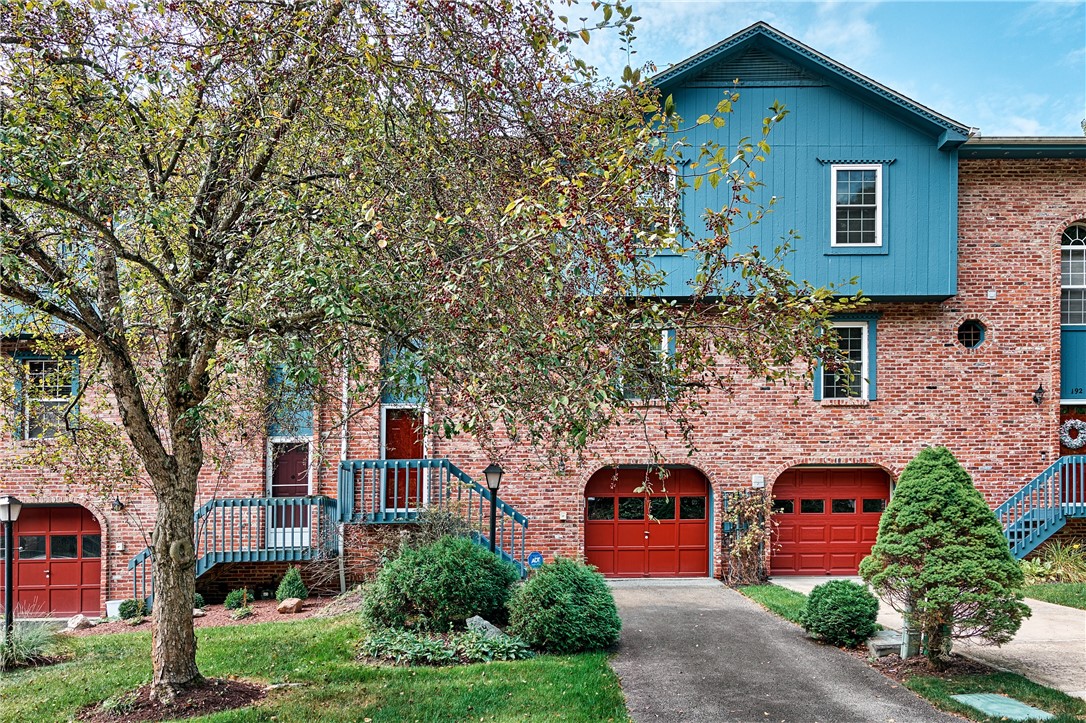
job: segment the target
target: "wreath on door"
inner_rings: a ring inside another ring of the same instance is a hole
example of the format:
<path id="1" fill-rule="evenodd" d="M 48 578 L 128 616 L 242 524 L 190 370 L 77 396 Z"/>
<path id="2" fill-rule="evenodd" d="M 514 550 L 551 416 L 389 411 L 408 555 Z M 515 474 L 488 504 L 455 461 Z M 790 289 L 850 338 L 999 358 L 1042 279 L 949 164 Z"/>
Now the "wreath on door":
<path id="1" fill-rule="evenodd" d="M 1086 446 L 1086 421 L 1079 419 L 1067 419 L 1061 426 L 1059 430 L 1060 441 L 1063 446 L 1069 449 L 1076 450 Z M 1072 429 L 1078 436 L 1072 437 L 1071 435 Z"/>

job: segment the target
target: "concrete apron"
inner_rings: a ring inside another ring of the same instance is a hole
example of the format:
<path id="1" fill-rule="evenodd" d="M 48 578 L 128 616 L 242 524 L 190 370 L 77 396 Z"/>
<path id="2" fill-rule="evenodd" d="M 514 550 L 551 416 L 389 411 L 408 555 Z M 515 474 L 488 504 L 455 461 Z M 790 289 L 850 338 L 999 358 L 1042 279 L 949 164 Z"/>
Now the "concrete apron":
<path id="1" fill-rule="evenodd" d="M 964 640 L 954 641 L 954 651 L 1001 670 L 1017 673 L 1041 684 L 1086 700 L 1086 611 L 1048 603 L 1027 598 L 1026 602 L 1033 612 L 1032 616 L 1024 621 L 1014 639 L 1000 648 Z M 770 582 L 807 595 L 817 585 L 832 579 L 847 579 L 863 584 L 858 576 L 776 576 Z M 884 627 L 899 631 L 902 627 L 902 616 L 881 600 L 878 621 Z"/>

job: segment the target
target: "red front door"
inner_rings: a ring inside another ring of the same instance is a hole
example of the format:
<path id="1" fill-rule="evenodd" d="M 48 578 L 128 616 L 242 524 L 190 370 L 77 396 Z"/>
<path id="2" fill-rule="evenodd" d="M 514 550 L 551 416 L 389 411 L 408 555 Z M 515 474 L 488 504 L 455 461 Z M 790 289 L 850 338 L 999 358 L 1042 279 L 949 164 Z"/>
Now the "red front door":
<path id="1" fill-rule="evenodd" d="M 709 499 L 707 482 L 701 472 L 688 468 L 672 469 L 666 481 L 661 481 L 655 472 L 647 473 L 650 490 L 636 491 L 646 484 L 646 469 L 642 468 L 603 469 L 593 475 L 586 487 L 585 528 L 585 552 L 587 561 L 608 577 L 700 577 L 709 575 L 709 530 L 708 519 Z"/>
<path id="2" fill-rule="evenodd" d="M 424 458 L 422 411 L 416 408 L 385 408 L 384 458 L 388 460 L 418 460 Z M 384 502 L 386 509 L 415 510 L 420 507 L 423 486 L 422 469 L 390 469 L 386 471 Z"/>
<path id="3" fill-rule="evenodd" d="M 15 525 L 15 563 L 13 573 L 15 592 L 15 609 L 17 614 L 28 616 L 70 616 L 80 613 L 96 616 L 101 612 L 100 593 L 101 558 L 101 527 L 87 509 L 73 505 L 58 506 L 26 506 Z M 0 575 L 4 566 L 0 561 Z"/>
<path id="4" fill-rule="evenodd" d="M 890 478 L 884 471 L 870 468 L 791 469 L 780 476 L 773 487 L 775 532 L 771 566 L 771 575 L 855 575 L 860 562 L 869 553 L 875 541 L 881 514 L 889 500 Z"/>
<path id="5" fill-rule="evenodd" d="M 272 498 L 286 498 L 303 497 L 309 495 L 309 443 L 291 443 L 276 443 L 272 444 L 273 460 L 272 478 L 270 490 Z M 307 507 L 300 505 L 289 505 L 273 508 L 272 527 L 276 529 L 296 529 L 308 527 Z"/>

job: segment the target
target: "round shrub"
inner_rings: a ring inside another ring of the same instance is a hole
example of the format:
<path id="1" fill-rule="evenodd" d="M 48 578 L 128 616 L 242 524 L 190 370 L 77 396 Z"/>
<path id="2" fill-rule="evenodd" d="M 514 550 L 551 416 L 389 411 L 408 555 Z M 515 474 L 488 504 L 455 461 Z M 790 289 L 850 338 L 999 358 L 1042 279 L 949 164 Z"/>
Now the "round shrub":
<path id="1" fill-rule="evenodd" d="M 809 596 L 803 616 L 804 627 L 810 633 L 833 645 L 855 647 L 866 641 L 877 629 L 876 621 L 879 605 L 877 598 L 863 586 L 848 580 L 835 580 L 816 586 Z"/>
<path id="2" fill-rule="evenodd" d="M 510 606 L 510 633 L 521 638 L 534 648 L 555 653 L 570 653 L 607 648 L 617 642 L 621 628 L 621 623 L 613 597 L 602 575 L 587 565 L 570 559 L 558 558 L 554 562 L 545 564 L 533 574 L 529 580 L 514 593 Z"/>
<path id="3" fill-rule="evenodd" d="M 516 568 L 467 538 L 445 537 L 436 542 L 422 547 L 404 549 L 399 556 L 386 563 L 367 592 L 363 605 L 363 617 L 375 627 L 406 628 L 446 632 L 451 628 L 462 628 L 467 618 L 478 615 L 496 624 L 505 623 L 506 607 L 513 583 L 520 578 Z"/>
<path id="4" fill-rule="evenodd" d="M 276 600 L 279 602 L 291 598 L 295 598 L 303 600 L 307 598 L 309 594 L 309 590 L 304 584 L 298 567 L 292 566 L 287 570 L 276 591 Z"/>
<path id="5" fill-rule="evenodd" d="M 193 605 L 194 609 L 203 609 L 206 605 L 205 600 L 202 594 L 198 592 L 194 592 L 194 598 Z"/>
<path id="6" fill-rule="evenodd" d="M 119 604 L 119 615 L 122 620 L 128 620 L 143 617 L 147 613 L 145 604 L 142 600 L 132 599 L 126 599 Z"/>
<path id="7" fill-rule="evenodd" d="M 227 594 L 224 603 L 224 607 L 229 610 L 236 610 L 248 606 L 254 599 L 253 591 L 242 588 L 243 589 L 236 589 Z"/>

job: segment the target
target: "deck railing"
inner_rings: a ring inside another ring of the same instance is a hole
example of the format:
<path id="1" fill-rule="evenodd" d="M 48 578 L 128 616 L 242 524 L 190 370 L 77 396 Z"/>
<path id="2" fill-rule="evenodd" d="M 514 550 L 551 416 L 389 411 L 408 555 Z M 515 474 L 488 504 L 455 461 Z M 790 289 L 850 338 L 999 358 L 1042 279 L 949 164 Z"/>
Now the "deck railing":
<path id="1" fill-rule="evenodd" d="M 310 560 L 335 555 L 338 550 L 337 501 L 325 496 L 304 497 L 242 498 L 219 498 L 210 500 L 195 511 L 193 517 L 193 530 L 197 578 L 219 563 L 238 562 L 289 562 Z M 153 597 L 154 585 L 151 569 L 152 548 L 146 548 L 129 562 L 128 568 L 133 574 L 133 596 L 139 600 Z"/>
<path id="2" fill-rule="evenodd" d="M 344 522 L 396 523 L 415 521 L 424 509 L 441 509 L 455 514 L 465 521 L 478 544 L 489 545 L 489 521 L 491 492 L 446 459 L 387 459 L 383 460 L 347 460 L 340 463 L 338 496 L 340 520 Z M 498 497 L 495 547 L 504 558 L 516 564 L 523 573 L 526 569 L 526 531 L 529 519 Z"/>
<path id="3" fill-rule="evenodd" d="M 1086 455 L 1074 455 L 1059 458 L 1043 472 L 1016 492 L 1006 501 L 995 509 L 995 514 L 1002 524 L 1013 554 L 1020 560 L 1065 525 L 1067 516 L 1080 516 L 1086 513 Z"/>

